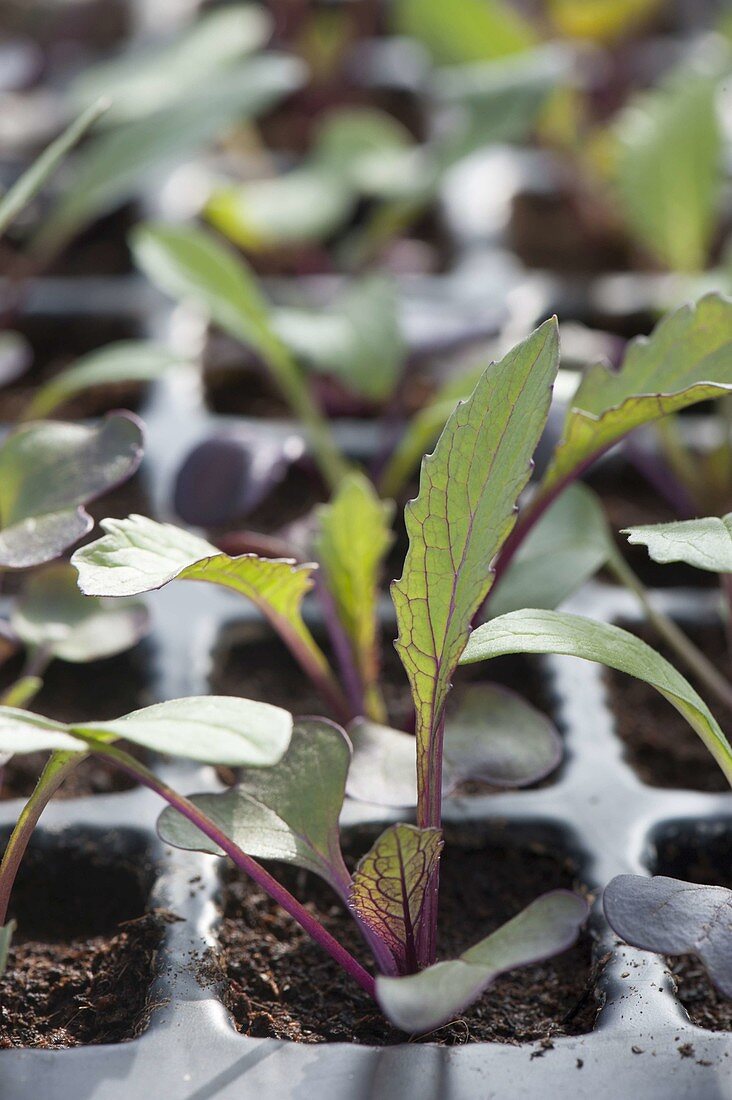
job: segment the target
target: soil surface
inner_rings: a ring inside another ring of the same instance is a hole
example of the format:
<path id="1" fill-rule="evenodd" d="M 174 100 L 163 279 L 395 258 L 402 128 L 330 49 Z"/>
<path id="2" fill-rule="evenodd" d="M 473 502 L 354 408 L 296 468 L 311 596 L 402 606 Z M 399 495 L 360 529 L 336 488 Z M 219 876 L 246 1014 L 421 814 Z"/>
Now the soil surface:
<path id="1" fill-rule="evenodd" d="M 711 831 L 701 826 L 679 835 L 666 836 L 657 845 L 656 860 L 652 872 L 703 884 L 732 888 L 732 866 L 730 862 L 730 851 L 732 847 L 732 835 L 729 821 L 719 826 L 712 825 Z M 713 986 L 700 962 L 693 955 L 666 959 L 676 981 L 678 996 L 694 1024 L 707 1029 L 732 1031 L 732 1001 L 721 996 Z"/>
<path id="2" fill-rule="evenodd" d="M 310 1043 L 342 1041 L 384 1046 L 404 1042 L 405 1035 L 390 1026 L 365 994 L 293 922 L 256 887 L 232 871 L 225 874 L 218 954 L 212 958 L 208 976 L 227 982 L 223 997 L 239 1031 L 250 1036 L 265 1036 Z M 577 887 L 575 869 L 566 857 L 529 842 L 518 850 L 507 849 L 499 833 L 483 839 L 472 834 L 450 837 L 442 861 L 439 958 L 452 958 L 482 938 L 543 892 L 558 887 Z M 591 1031 L 597 1008 L 590 937 L 584 934 L 576 946 L 553 960 L 502 977 L 471 1011 L 420 1040 L 449 1045 L 480 1041 L 511 1043 L 546 1040 L 549 1048 L 553 1037 Z M 368 964 L 359 934 L 328 887 L 313 876 L 278 866 L 275 871 L 351 952 Z M 345 853 L 349 863 L 365 852 L 376 836 L 370 832 Z"/>
<path id="3" fill-rule="evenodd" d="M 0 1048 L 31 1046 L 52 1049 L 79 1045 L 126 1041 L 144 1030 L 151 1007 L 148 991 L 156 970 L 156 958 L 166 921 L 174 918 L 161 911 L 145 912 L 154 872 L 142 844 L 131 835 L 111 834 L 94 838 L 82 831 L 66 842 L 35 843 L 30 849 L 17 880 L 11 911 L 18 924 L 5 974 L 0 979 Z"/>
<path id="4" fill-rule="evenodd" d="M 89 664 L 74 664 L 58 661 L 51 663 L 45 675 L 43 687 L 32 703 L 33 709 L 42 715 L 64 722 L 112 719 L 154 702 L 150 690 L 149 673 L 151 658 L 148 646 L 144 643 L 131 652 Z M 135 785 L 130 778 L 102 760 L 87 758 L 68 778 L 56 794 L 56 798 L 71 798 L 91 794 L 106 794 L 129 789 Z M 0 800 L 30 796 L 47 757 L 45 752 L 13 757 L 0 772 Z M 21 660 L 14 658 L 0 669 L 0 688 L 12 682 L 20 672 Z M 139 757 L 140 753 L 133 745 L 125 747 Z"/>
<path id="5" fill-rule="evenodd" d="M 633 678 L 608 670 L 604 673 L 609 690 L 610 702 L 615 717 L 616 731 L 626 746 L 626 758 L 641 779 L 651 786 L 722 793 L 730 788 L 721 770 L 710 753 L 682 716 L 650 686 Z M 689 637 L 725 675 L 730 676 L 726 639 L 721 626 L 688 629 Z M 676 665 L 705 699 L 710 694 L 694 675 L 679 666 L 678 659 L 664 647 L 650 631 L 639 630 L 637 624 L 620 624 L 639 635 Z M 713 699 L 708 700 L 723 729 L 732 726 L 732 717 Z"/>
<path id="6" fill-rule="evenodd" d="M 29 341 L 33 356 L 29 370 L 17 380 L 0 391 L 0 421 L 14 421 L 19 417 L 39 387 L 61 373 L 76 360 L 111 343 L 141 337 L 139 325 L 131 318 L 104 314 L 94 315 L 58 312 L 54 313 L 27 313 L 14 322 L 14 327 Z M 66 402 L 50 415 L 64 419 L 94 417 L 117 408 L 138 409 L 144 386 L 127 383 L 96 387 Z"/>

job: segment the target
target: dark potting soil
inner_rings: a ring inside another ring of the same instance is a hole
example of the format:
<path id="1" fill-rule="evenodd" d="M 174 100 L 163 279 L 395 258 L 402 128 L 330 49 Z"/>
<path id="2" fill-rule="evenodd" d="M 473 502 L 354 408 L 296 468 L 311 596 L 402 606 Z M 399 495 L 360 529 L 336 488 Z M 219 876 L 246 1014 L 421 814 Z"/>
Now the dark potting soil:
<path id="1" fill-rule="evenodd" d="M 151 654 L 147 645 L 143 643 L 131 652 L 88 664 L 74 664 L 58 661 L 52 663 L 46 671 L 43 687 L 32 703 L 33 709 L 39 713 L 62 722 L 112 719 L 154 702 L 150 687 Z M 92 794 L 107 794 L 130 789 L 136 784 L 117 769 L 98 759 L 87 758 L 67 779 L 54 797 L 63 799 Z M 0 772 L 0 800 L 30 796 L 48 754 L 36 753 L 24 756 L 14 756 Z M 0 688 L 10 684 L 20 672 L 22 661 L 17 657 L 0 668 Z M 133 745 L 126 747 L 136 755 L 142 755 Z"/>
<path id="2" fill-rule="evenodd" d="M 31 368 L 16 381 L 0 390 L 0 421 L 15 422 L 23 412 L 39 386 L 60 374 L 77 359 L 111 343 L 139 338 L 139 328 L 131 318 L 105 315 L 31 313 L 21 317 L 14 326 L 29 342 L 33 355 Z M 140 407 L 144 386 L 132 383 L 122 383 L 94 388 L 64 403 L 53 416 L 62 419 L 80 419 L 96 417 L 114 409 L 125 408 L 135 411 Z"/>
<path id="3" fill-rule="evenodd" d="M 156 959 L 166 921 L 175 918 L 162 911 L 145 911 L 155 871 L 142 841 L 132 834 L 96 834 L 79 831 L 61 840 L 33 841 L 17 878 L 10 915 L 18 921 L 6 971 L 0 979 L 0 1048 L 31 1046 L 50 1049 L 132 1039 L 144 1029 L 151 1008 L 149 990 L 156 971 Z"/>
<path id="4" fill-rule="evenodd" d="M 729 786 L 721 770 L 710 753 L 682 716 L 650 686 L 639 680 L 609 670 L 604 673 L 609 690 L 610 702 L 615 717 L 616 731 L 626 746 L 626 757 L 640 778 L 651 786 L 713 792 L 729 791 Z M 726 676 L 730 674 L 726 640 L 723 629 L 717 625 L 686 630 L 691 639 Z M 620 623 L 635 634 L 639 635 L 677 666 L 705 699 L 710 696 L 702 683 L 684 667 L 680 666 L 678 660 L 650 630 L 639 629 L 635 623 Z M 723 728 L 731 726 L 731 716 L 713 699 L 708 699 Z"/>
<path id="5" fill-rule="evenodd" d="M 682 563 L 659 564 L 652 561 L 643 546 L 630 546 L 626 535 L 620 534 L 623 529 L 631 526 L 669 522 L 679 518 L 672 508 L 648 483 L 639 472 L 628 464 L 619 468 L 602 468 L 588 478 L 589 485 L 601 495 L 603 506 L 617 546 L 631 567 L 645 585 L 660 588 L 687 586 L 714 586 L 717 582 L 715 575 Z"/>
<path id="6" fill-rule="evenodd" d="M 334 1042 L 387 1045 L 405 1042 L 405 1035 L 389 1025 L 368 998 L 306 934 L 256 887 L 232 870 L 225 873 L 218 949 L 207 968 L 208 977 L 226 982 L 223 998 L 239 1031 L 250 1036 L 286 1039 L 307 1043 Z M 454 958 L 548 889 L 577 887 L 576 868 L 555 849 L 528 842 L 520 848 L 507 847 L 499 831 L 483 838 L 472 832 L 450 834 L 442 860 L 438 957 Z M 422 1039 L 450 1046 L 479 1041 L 511 1043 L 546 1040 L 548 1048 L 554 1036 L 583 1034 L 592 1029 L 597 1007 L 590 937 L 584 933 L 576 946 L 554 960 L 501 977 L 473 1009 Z M 369 965 L 359 933 L 331 891 L 314 876 L 278 866 L 273 871 L 353 954 Z M 378 835 L 370 832 L 348 845 L 345 858 L 352 865 Z"/>
<path id="7" fill-rule="evenodd" d="M 282 706 L 299 715 L 314 714 L 335 717 L 286 647 L 269 629 L 258 623 L 233 622 L 223 630 L 215 648 L 210 687 L 212 693 L 247 697 Z M 549 716 L 553 716 L 553 698 L 537 662 L 531 658 L 508 656 L 490 661 L 490 676 L 485 667 L 478 664 L 458 669 L 454 678 L 456 698 L 461 687 L 476 682 L 493 682 L 514 690 L 530 703 Z M 382 672 L 380 683 L 391 725 L 397 728 L 408 728 L 413 718 L 413 705 L 405 673 L 392 643 L 395 633 L 395 629 L 384 631 L 382 642 Z M 330 648 L 318 632 L 318 640 L 328 654 Z"/>
<path id="8" fill-rule="evenodd" d="M 652 872 L 702 884 L 732 888 L 732 822 L 727 821 L 710 827 L 700 824 L 680 830 L 675 828 L 657 840 Z M 667 963 L 675 978 L 678 996 L 694 1024 L 707 1029 L 732 1031 L 732 1001 L 718 993 L 710 981 L 702 964 L 693 955 L 667 958 Z"/>

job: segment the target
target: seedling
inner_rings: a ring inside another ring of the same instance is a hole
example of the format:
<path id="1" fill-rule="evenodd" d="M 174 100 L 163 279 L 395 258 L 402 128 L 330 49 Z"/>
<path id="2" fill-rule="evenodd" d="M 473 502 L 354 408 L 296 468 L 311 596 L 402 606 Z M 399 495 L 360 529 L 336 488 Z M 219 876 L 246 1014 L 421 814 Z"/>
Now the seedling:
<path id="1" fill-rule="evenodd" d="M 723 996 L 732 998 L 732 938 L 730 934 L 730 908 L 732 904 L 732 891 L 721 887 L 700 885 L 662 876 L 621 875 L 611 880 L 604 893 L 604 909 L 608 920 L 615 932 L 632 945 L 665 955 L 695 954 L 704 965 L 712 982 Z M 726 577 L 732 573 L 732 514 L 721 518 L 716 517 L 631 528 L 627 531 L 630 543 L 645 545 L 652 559 L 658 563 L 681 562 Z"/>
<path id="2" fill-rule="evenodd" d="M 584 900 L 562 891 L 550 893 L 456 960 L 435 962 L 443 788 L 465 774 L 461 754 L 446 735 L 447 700 L 456 666 L 511 652 L 561 652 L 598 661 L 647 681 L 680 710 L 732 777 L 732 750 L 705 703 L 670 664 L 639 639 L 620 629 L 551 610 L 508 611 L 470 633 L 497 576 L 509 576 L 509 563 L 540 517 L 594 458 L 639 424 L 696 400 L 725 393 L 731 304 L 712 296 L 667 318 L 650 340 L 635 344 L 617 375 L 599 369 L 589 374 L 567 419 L 565 434 L 536 492 L 516 522 L 516 505 L 531 473 L 531 458 L 545 425 L 559 354 L 556 324 L 548 322 L 482 374 L 472 395 L 453 410 L 433 454 L 423 461 L 419 495 L 405 510 L 409 544 L 402 577 L 391 586 L 399 630 L 397 648 L 408 677 L 415 706 L 414 756 L 408 756 L 404 734 L 371 721 L 350 726 L 356 750 L 341 728 L 319 720 L 297 725 L 285 757 L 275 768 L 246 769 L 238 785 L 221 794 L 201 795 L 190 801 L 252 858 L 278 858 L 317 872 L 334 888 L 363 931 L 380 971 L 373 984 L 346 962 L 346 969 L 375 996 L 390 1019 L 406 1031 L 427 1031 L 470 1004 L 506 969 L 545 958 L 571 943 L 587 912 Z M 299 609 L 312 567 L 246 555 L 233 559 L 188 534 L 135 517 L 106 523 L 107 535 L 74 555 L 83 592 L 119 596 L 158 587 L 175 578 L 212 580 L 245 593 L 254 600 L 328 694 L 346 696 L 306 629 Z M 331 584 L 335 577 L 344 626 L 363 593 L 373 602 L 372 567 L 384 529 L 383 506 L 373 494 L 368 512 L 367 481 L 345 478 L 327 516 L 320 549 Z M 350 876 L 340 854 L 338 819 L 350 772 L 362 792 L 379 767 L 399 789 L 400 805 L 416 801 L 416 825 L 390 825 Z M 191 816 L 169 809 L 160 817 L 160 836 L 177 846 L 219 853 L 230 848 L 204 838 Z M 330 525 L 350 493 L 359 501 L 352 535 L 342 515 Z M 469 750 L 480 767 L 486 740 L 469 738 Z M 344 553 L 359 544 L 361 526 L 369 535 L 368 552 Z M 354 652 L 369 653 L 373 635 L 366 634 L 361 651 L 354 636 Z M 515 564 L 537 577 L 531 555 Z M 416 799 L 408 800 L 407 777 L 415 778 Z M 353 623 L 374 622 L 356 611 Z"/>

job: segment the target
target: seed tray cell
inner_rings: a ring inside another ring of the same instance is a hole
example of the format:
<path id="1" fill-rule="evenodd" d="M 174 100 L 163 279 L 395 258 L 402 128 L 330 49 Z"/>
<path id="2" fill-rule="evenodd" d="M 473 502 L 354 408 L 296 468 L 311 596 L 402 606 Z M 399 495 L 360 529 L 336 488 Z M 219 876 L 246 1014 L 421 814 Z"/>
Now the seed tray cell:
<path id="1" fill-rule="evenodd" d="M 445 1048 L 429 1043 L 380 1048 L 340 1044 L 308 1046 L 270 1039 L 251 1039 L 237 1034 L 215 990 L 199 979 L 201 959 L 216 940 L 219 865 L 212 858 L 163 848 L 153 834 L 159 801 L 142 789 L 51 804 L 44 818 L 43 831 L 59 837 L 81 827 L 103 839 L 136 825 L 158 870 L 150 902 L 185 919 L 167 925 L 151 1002 L 154 1006 L 147 1031 L 129 1043 L 59 1051 L 11 1050 L 0 1056 L 0 1091 L 14 1100 L 30 1100 L 46 1087 L 62 1100 L 85 1096 L 115 1100 L 146 1095 L 163 1080 L 170 1100 L 232 1099 L 266 1090 L 272 1096 L 303 1097 L 315 1088 L 325 1100 L 380 1096 L 388 1100 L 411 1096 L 472 1100 L 477 1095 L 504 1097 L 563 1096 L 569 1086 L 580 1096 L 608 1098 L 631 1094 L 650 1098 L 730 1097 L 729 1061 L 732 1036 L 693 1025 L 675 995 L 672 975 L 660 958 L 617 944 L 596 902 L 590 924 L 600 971 L 596 992 L 600 1011 L 592 1033 L 519 1046 L 491 1043 Z M 667 859 L 671 839 L 708 836 L 715 853 L 732 834 L 732 795 L 649 788 L 641 784 L 624 759 L 608 708 L 602 670 L 586 663 L 559 658 L 535 658 L 548 680 L 566 740 L 567 761 L 555 783 L 542 789 L 461 798 L 448 804 L 447 823 L 530 835 L 573 854 L 592 895 L 615 874 L 680 869 Z M 158 697 L 201 692 L 210 673 L 216 636 L 233 615 L 243 618 L 240 600 L 223 592 L 199 601 L 200 592 L 181 587 L 153 596 L 154 646 L 168 657 L 156 663 Z M 604 585 L 591 585 L 571 609 L 609 622 L 634 618 L 633 600 Z M 657 595 L 666 611 L 701 623 L 714 617 L 716 605 L 712 596 L 668 591 Z M 216 781 L 209 768 L 163 766 L 168 779 L 184 791 L 214 789 Z M 344 808 L 344 826 L 378 826 L 402 816 L 352 802 Z M 20 803 L 0 806 L 0 824 L 10 827 Z"/>

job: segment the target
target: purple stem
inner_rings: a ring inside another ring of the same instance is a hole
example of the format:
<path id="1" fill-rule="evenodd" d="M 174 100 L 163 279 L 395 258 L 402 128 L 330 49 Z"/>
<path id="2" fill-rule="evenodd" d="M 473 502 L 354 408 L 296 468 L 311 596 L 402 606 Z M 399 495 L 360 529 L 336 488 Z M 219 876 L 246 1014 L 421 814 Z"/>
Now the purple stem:
<path id="1" fill-rule="evenodd" d="M 418 796 L 417 821 L 420 828 L 442 828 L 442 783 L 445 716 L 443 703 L 442 712 L 431 733 L 429 753 L 423 754 L 418 769 Z M 423 915 L 420 927 L 418 949 L 418 960 L 420 969 L 431 965 L 436 961 L 436 948 L 439 893 L 439 861 L 426 887 Z"/>
<path id="2" fill-rule="evenodd" d="M 371 998 L 375 996 L 375 980 L 348 951 L 342 947 L 306 908 L 299 902 L 267 871 L 255 860 L 247 855 L 189 800 L 175 791 L 132 757 L 111 746 L 102 746 L 94 742 L 93 750 L 112 759 L 120 769 L 159 795 L 226 853 L 236 866 L 254 881 L 312 937 L 360 986 Z"/>
<path id="3" fill-rule="evenodd" d="M 320 603 L 326 628 L 345 690 L 346 696 L 352 712 L 350 718 L 362 716 L 364 710 L 363 686 L 353 658 L 353 653 L 348 638 L 338 615 L 334 600 L 320 573 L 316 571 L 314 578 L 316 595 Z"/>

